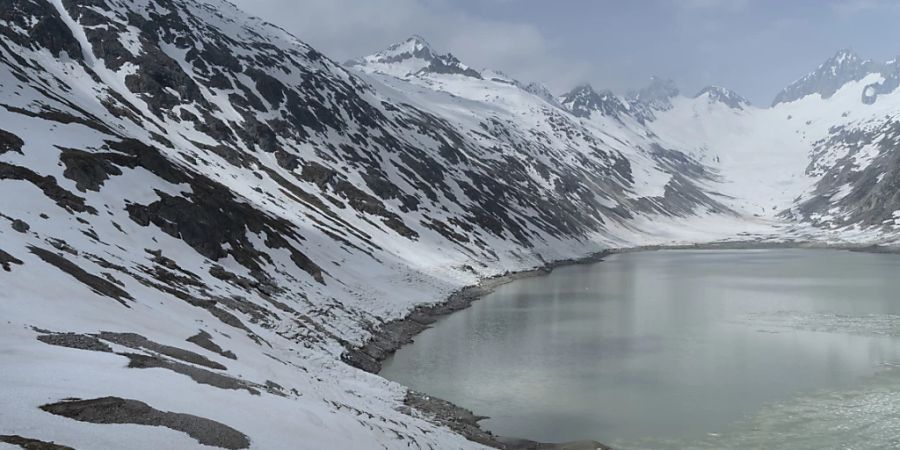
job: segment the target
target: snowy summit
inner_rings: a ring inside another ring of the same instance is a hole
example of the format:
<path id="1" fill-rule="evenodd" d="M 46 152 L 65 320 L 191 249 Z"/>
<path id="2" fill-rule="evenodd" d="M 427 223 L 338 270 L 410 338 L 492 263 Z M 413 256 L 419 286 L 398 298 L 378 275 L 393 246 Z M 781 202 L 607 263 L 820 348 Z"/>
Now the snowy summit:
<path id="1" fill-rule="evenodd" d="M 465 65 L 450 53 L 442 54 L 437 53 L 425 39 L 419 36 L 413 36 L 405 41 L 392 45 L 386 49 L 371 55 L 346 62 L 347 66 L 373 72 L 378 72 L 399 77 L 408 77 L 423 74 L 433 73 L 440 74 L 457 74 L 475 78 L 481 78 L 481 74 Z"/>
<path id="2" fill-rule="evenodd" d="M 701 90 L 694 98 L 706 98 L 711 103 L 721 103 L 731 108 L 738 109 L 742 109 L 751 104 L 748 100 L 731 90 L 726 88 L 715 86 L 710 86 Z"/>

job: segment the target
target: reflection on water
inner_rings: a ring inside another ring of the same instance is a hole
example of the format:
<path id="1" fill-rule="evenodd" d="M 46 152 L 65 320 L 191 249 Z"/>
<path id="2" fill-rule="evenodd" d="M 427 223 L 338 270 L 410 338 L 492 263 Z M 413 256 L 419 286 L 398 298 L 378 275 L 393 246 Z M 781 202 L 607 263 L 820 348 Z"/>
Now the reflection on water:
<path id="1" fill-rule="evenodd" d="M 616 255 L 597 265 L 561 268 L 549 276 L 523 280 L 504 286 L 472 307 L 442 320 L 386 362 L 383 376 L 490 416 L 483 424 L 497 434 L 549 441 L 596 439 L 624 448 L 839 448 L 838 442 L 854 442 L 853 448 L 891 448 L 900 434 L 900 373 L 883 365 L 900 362 L 900 257 L 824 250 L 746 250 L 742 251 L 673 251 Z M 858 442 L 860 429 L 872 434 L 874 441 Z M 797 441 L 786 447 L 784 438 Z"/>

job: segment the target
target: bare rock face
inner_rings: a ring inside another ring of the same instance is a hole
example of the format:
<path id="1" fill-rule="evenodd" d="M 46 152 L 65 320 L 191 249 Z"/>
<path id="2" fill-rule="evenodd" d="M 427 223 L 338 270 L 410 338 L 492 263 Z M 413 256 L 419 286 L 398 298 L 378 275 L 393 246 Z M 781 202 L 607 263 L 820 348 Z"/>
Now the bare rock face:
<path id="1" fill-rule="evenodd" d="M 64 53 L 66 57 L 78 60 L 82 59 L 82 50 L 70 29 L 63 20 L 58 12 L 50 2 L 14 1 L 16 2 L 5 2 L 4 7 L 0 12 L 0 19 L 9 24 L 13 24 L 26 33 L 16 33 L 12 27 L 3 27 L 0 31 L 0 35 L 20 46 L 31 49 L 46 49 L 54 56 L 58 57 Z"/>
<path id="2" fill-rule="evenodd" d="M 14 152 L 22 154 L 22 148 L 25 142 L 20 137 L 10 132 L 0 129 L 0 156 L 7 152 Z"/>
<path id="3" fill-rule="evenodd" d="M 20 233 L 26 233 L 30 230 L 30 226 L 27 223 L 20 219 L 13 219 L 11 222 L 11 228 L 16 231 Z"/>
<path id="4" fill-rule="evenodd" d="M 22 265 L 23 263 L 22 261 L 6 252 L 0 249 L 0 267 L 2 267 L 4 271 L 9 272 L 12 270 L 12 264 L 18 265 Z"/>
<path id="5" fill-rule="evenodd" d="M 70 179 L 76 182 L 76 187 L 80 192 L 84 192 L 88 190 L 99 192 L 104 182 L 112 176 L 117 176 L 122 175 L 121 169 L 100 155 L 84 151 L 71 149 L 61 151 L 60 160 L 66 168 L 63 174 L 66 178 Z"/>
<path id="6" fill-rule="evenodd" d="M 610 91 L 606 90 L 598 93 L 588 83 L 577 87 L 563 96 L 559 99 L 560 103 L 578 117 L 589 117 L 595 113 L 605 116 L 615 117 L 622 114 L 627 114 L 629 109 L 620 98 Z"/>

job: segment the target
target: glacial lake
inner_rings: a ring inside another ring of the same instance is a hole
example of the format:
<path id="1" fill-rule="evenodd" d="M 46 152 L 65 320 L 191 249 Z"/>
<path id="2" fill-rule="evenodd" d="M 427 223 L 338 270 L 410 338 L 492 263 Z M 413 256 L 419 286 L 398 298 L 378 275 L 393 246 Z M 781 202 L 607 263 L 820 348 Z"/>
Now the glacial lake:
<path id="1" fill-rule="evenodd" d="M 596 264 L 561 268 L 546 276 L 519 280 L 501 287 L 465 310 L 443 318 L 384 363 L 382 376 L 428 394 L 446 399 L 489 417 L 481 425 L 499 435 L 553 442 L 593 439 L 621 449 L 730 449 L 734 448 L 861 449 L 900 448 L 900 255 L 872 254 L 832 250 L 758 250 L 662 251 L 613 255 Z"/>

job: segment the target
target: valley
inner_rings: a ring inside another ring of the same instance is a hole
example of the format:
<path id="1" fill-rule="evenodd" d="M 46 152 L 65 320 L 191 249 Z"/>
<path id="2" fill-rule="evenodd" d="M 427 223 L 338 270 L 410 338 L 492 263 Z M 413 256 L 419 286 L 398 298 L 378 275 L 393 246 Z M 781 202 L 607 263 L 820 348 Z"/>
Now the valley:
<path id="1" fill-rule="evenodd" d="M 395 348 L 409 340 L 408 334 L 384 335 L 387 325 L 443 302 L 467 286 L 616 249 L 720 243 L 898 248 L 900 225 L 900 104 L 895 63 L 873 63 L 844 50 L 786 89 L 772 106 L 755 106 L 725 88 L 712 87 L 688 96 L 667 80 L 655 78 L 643 89 L 625 96 L 583 85 L 561 95 L 490 69 L 473 68 L 416 36 L 371 55 L 341 64 L 283 30 L 220 0 L 0 0 L 0 322 L 0 442 L 35 440 L 79 449 L 102 448 L 482 448 L 422 409 L 409 407 L 407 387 L 370 373 L 380 354 L 350 356 L 379 336 Z M 197 427 L 217 430 L 229 439 L 213 441 Z"/>

